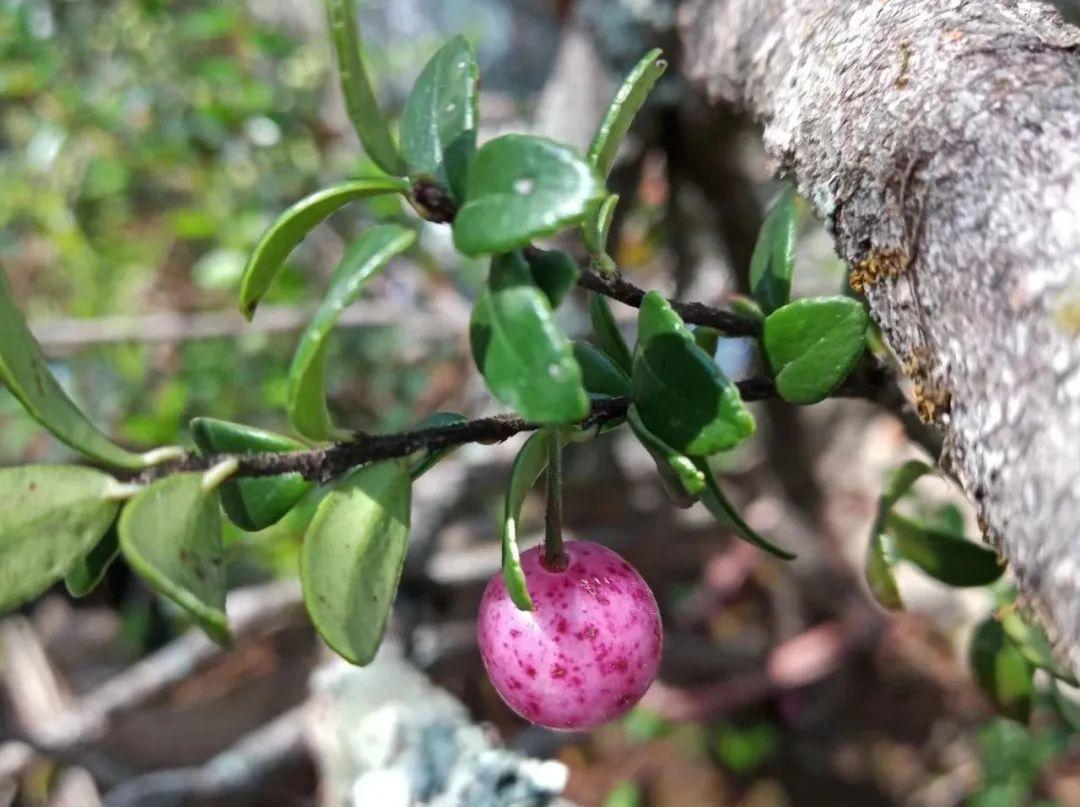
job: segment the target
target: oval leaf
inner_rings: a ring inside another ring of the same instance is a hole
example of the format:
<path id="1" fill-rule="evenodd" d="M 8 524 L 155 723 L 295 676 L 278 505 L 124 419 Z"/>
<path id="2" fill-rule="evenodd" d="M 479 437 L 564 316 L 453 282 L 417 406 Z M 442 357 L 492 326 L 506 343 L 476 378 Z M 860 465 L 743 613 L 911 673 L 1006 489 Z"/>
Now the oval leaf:
<path id="1" fill-rule="evenodd" d="M 478 70 L 472 46 L 464 37 L 458 36 L 448 42 L 430 60 L 418 78 L 403 111 L 401 131 L 402 151 L 410 176 L 431 178 L 450 191 L 453 198 L 460 204 L 465 198 L 467 174 L 475 152 L 478 120 Z"/>
<path id="2" fill-rule="evenodd" d="M 689 458 L 675 450 L 654 434 L 644 425 L 635 406 L 631 405 L 627 414 L 627 420 L 634 435 L 654 460 L 666 492 L 676 506 L 686 509 L 694 505 L 704 491 L 706 482 L 704 475 Z"/>
<path id="3" fill-rule="evenodd" d="M 113 521 L 119 506 L 115 496 L 117 483 L 108 475 L 92 469 L 77 467 L 32 465 L 15 468 L 0 469 L 0 496 L 4 503 L 0 510 L 0 610 L 5 610 L 36 597 L 65 575 L 104 535 Z"/>
<path id="4" fill-rule="evenodd" d="M 948 533 L 919 524 L 895 513 L 890 513 L 885 522 L 886 529 L 895 542 L 900 556 L 916 565 L 930 576 L 953 587 L 973 587 L 987 585 L 999 579 L 1004 572 L 1004 568 L 999 562 L 997 554 L 991 550 Z"/>
<path id="5" fill-rule="evenodd" d="M 506 135 L 488 142 L 477 152 L 468 180 L 465 205 L 459 210 L 453 225 L 454 241 L 458 250 L 467 255 L 503 253 L 526 246 L 530 241 L 581 223 L 604 192 L 601 181 L 590 166 L 569 148 L 548 139 L 525 135 Z"/>
<path id="6" fill-rule="evenodd" d="M 393 178 L 374 178 L 346 181 L 316 192 L 293 205 L 274 222 L 256 246 L 245 268 L 240 287 L 240 308 L 246 319 L 251 319 L 260 301 L 271 285 L 290 253 L 313 228 L 349 202 L 379 194 L 406 193 L 410 190 L 409 182 Z"/>
<path id="7" fill-rule="evenodd" d="M 223 484 L 220 490 L 221 503 L 226 514 L 235 525 L 246 531 L 259 531 L 275 524 L 291 510 L 314 486 L 297 473 L 291 473 L 273 477 L 236 479 Z M 278 453 L 305 450 L 304 445 L 292 439 L 248 426 L 210 418 L 195 418 L 190 425 L 191 434 L 200 451 L 205 454 L 242 454 L 271 452 Z"/>
<path id="8" fill-rule="evenodd" d="M 330 647 L 349 662 L 363 666 L 373 659 L 384 634 L 395 597 L 405 556 L 409 529 L 412 479 L 407 464 L 400 462 L 382 462 L 353 471 L 321 503 L 306 535 L 301 553 L 301 580 L 306 607 L 317 630 Z"/>
<path id="9" fill-rule="evenodd" d="M 607 355 L 629 376 L 632 372 L 632 356 L 629 348 L 618 326 L 606 297 L 590 292 L 588 296 L 588 305 L 590 318 L 596 340 L 601 350 Z"/>
<path id="10" fill-rule="evenodd" d="M 806 405 L 822 401 L 842 383 L 854 367 L 864 349 L 868 318 L 862 304 L 845 296 L 798 300 L 779 309 L 766 318 L 764 333 L 764 348 L 775 374 L 778 393 L 790 403 Z"/>
<path id="11" fill-rule="evenodd" d="M 578 264 L 567 253 L 557 250 L 548 251 L 530 250 L 526 257 L 535 285 L 541 289 L 547 297 L 552 308 L 558 308 L 567 295 L 576 285 L 581 274 Z"/>
<path id="12" fill-rule="evenodd" d="M 639 333 L 633 361 L 634 400 L 644 426 L 673 448 L 690 456 L 708 456 L 732 448 L 754 433 L 755 421 L 743 404 L 737 386 L 730 382 L 712 359 L 699 347 L 679 316 L 659 293 L 649 292 L 642 301 L 639 317 Z"/>
<path id="13" fill-rule="evenodd" d="M 724 494 L 706 461 L 700 458 L 694 461 L 704 476 L 706 487 L 702 500 L 708 510 L 721 521 L 732 526 L 738 536 L 759 548 L 783 560 L 794 560 L 797 556 L 789 551 L 782 549 L 761 536 L 748 525 Z"/>
<path id="14" fill-rule="evenodd" d="M 371 83 L 362 61 L 361 41 L 354 0 L 327 0 L 329 25 L 337 57 L 340 79 L 347 113 L 366 152 L 377 165 L 389 174 L 402 175 L 406 173 L 405 165 L 394 142 L 386 119 L 379 108 Z"/>
<path id="15" fill-rule="evenodd" d="M 924 476 L 934 473 L 934 468 L 924 462 L 916 460 L 912 460 L 905 463 L 891 474 L 886 484 L 879 502 L 879 519 L 884 519 L 891 511 L 895 504 L 901 500 L 918 480 Z"/>
<path id="16" fill-rule="evenodd" d="M 575 341 L 573 345 L 574 356 L 582 371 L 584 386 L 589 395 L 613 397 L 629 397 L 632 391 L 630 378 L 606 355 L 588 343 Z"/>
<path id="17" fill-rule="evenodd" d="M 93 591 L 103 578 L 106 572 L 119 553 L 118 533 L 115 522 L 106 531 L 104 535 L 87 554 L 77 560 L 65 576 L 65 585 L 69 593 L 75 597 L 84 597 Z"/>
<path id="18" fill-rule="evenodd" d="M 487 288 L 475 304 L 470 323 L 470 338 L 474 360 L 495 397 L 513 408 L 523 417 L 531 422 L 542 424 L 571 423 L 582 420 L 589 413 L 589 400 L 582 383 L 581 370 L 574 358 L 571 343 L 556 324 L 547 297 L 534 284 L 527 265 L 519 252 L 493 258 Z"/>
<path id="19" fill-rule="evenodd" d="M 332 427 L 325 397 L 325 355 L 327 340 L 343 310 L 358 298 L 368 281 L 386 266 L 390 259 L 412 245 L 417 237 L 414 231 L 395 225 L 382 225 L 365 232 L 348 248 L 332 279 L 329 290 L 311 322 L 301 337 L 289 374 L 288 411 L 291 423 L 299 433 L 313 440 L 327 440 L 330 436 Z"/>
<path id="20" fill-rule="evenodd" d="M 614 163 L 619 148 L 635 118 L 655 84 L 667 69 L 667 62 L 661 59 L 662 50 L 655 49 L 646 54 L 625 79 L 606 112 L 588 153 L 588 159 L 602 177 L 607 177 Z"/>
<path id="21" fill-rule="evenodd" d="M 1026 722 L 1029 716 L 1034 692 L 1033 669 L 1019 649 L 1009 641 L 1001 625 L 992 618 L 985 621 L 978 626 L 973 636 L 969 657 L 972 670 L 977 682 L 999 711 L 1005 715 L 1021 722 Z"/>
<path id="22" fill-rule="evenodd" d="M 96 428 L 68 396 L 51 372 L 36 340 L 28 328 L 25 318 L 13 299 L 6 274 L 0 266 L 0 379 L 30 415 L 58 439 L 80 453 L 110 466 L 131 470 L 142 469 L 166 458 L 167 450 L 160 450 L 144 454 L 133 453 L 118 446 Z"/>
<path id="23" fill-rule="evenodd" d="M 155 482 L 140 493 L 124 508 L 119 521 L 118 530 L 121 550 L 128 563 L 156 590 L 186 611 L 214 641 L 227 645 L 230 639 L 225 609 L 226 587 L 221 521 L 217 494 L 212 485 L 204 485 L 205 475 L 198 473 L 180 473 Z"/>
<path id="24" fill-rule="evenodd" d="M 752 257 L 750 269 L 750 287 L 764 314 L 768 315 L 789 303 L 791 284 L 794 271 L 800 213 L 800 205 L 798 196 L 793 187 L 788 187 L 782 193 L 763 223 Z"/>

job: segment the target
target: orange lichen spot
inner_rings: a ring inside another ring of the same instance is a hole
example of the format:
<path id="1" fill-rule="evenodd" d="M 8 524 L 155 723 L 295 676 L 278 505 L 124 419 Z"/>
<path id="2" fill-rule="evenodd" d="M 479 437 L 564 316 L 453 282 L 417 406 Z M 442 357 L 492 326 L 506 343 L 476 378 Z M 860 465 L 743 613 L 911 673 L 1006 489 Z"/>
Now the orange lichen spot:
<path id="1" fill-rule="evenodd" d="M 900 276 L 907 268 L 909 262 L 907 252 L 901 249 L 888 249 L 886 250 L 874 250 L 865 258 L 855 264 L 852 268 L 849 279 L 852 289 L 857 293 L 862 294 L 871 286 L 883 279 L 893 279 Z"/>

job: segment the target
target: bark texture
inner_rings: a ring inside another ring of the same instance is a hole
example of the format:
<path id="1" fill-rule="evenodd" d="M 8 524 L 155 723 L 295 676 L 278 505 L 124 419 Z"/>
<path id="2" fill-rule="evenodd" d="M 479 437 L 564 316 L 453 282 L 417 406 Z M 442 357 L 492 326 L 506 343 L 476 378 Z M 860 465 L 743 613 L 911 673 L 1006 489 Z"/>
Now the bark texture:
<path id="1" fill-rule="evenodd" d="M 989 538 L 1009 562 L 1029 603 L 1038 611 L 1074 669 L 1080 669 L 1080 34 L 1046 4 L 1027 0 L 691 0 L 682 4 L 679 20 L 689 73 L 704 82 L 714 97 L 742 105 L 765 124 L 766 145 L 828 224 L 909 377 L 924 411 L 945 431 L 946 462 L 979 508 Z"/>

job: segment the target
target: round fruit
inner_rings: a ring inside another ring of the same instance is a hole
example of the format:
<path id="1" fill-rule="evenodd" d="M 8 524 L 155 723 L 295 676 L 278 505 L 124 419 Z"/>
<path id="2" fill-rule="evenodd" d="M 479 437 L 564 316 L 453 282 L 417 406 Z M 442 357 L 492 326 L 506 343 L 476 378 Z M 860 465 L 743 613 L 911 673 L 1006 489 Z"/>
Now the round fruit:
<path id="1" fill-rule="evenodd" d="M 647 584 L 631 565 L 610 549 L 594 543 L 570 541 L 564 545 L 569 564 L 561 571 L 551 571 L 542 564 L 542 546 L 524 552 L 520 561 L 536 610 L 520 611 L 509 598 L 501 573 L 494 576 L 485 590 L 478 618 L 478 638 L 483 661 L 493 685 L 509 706 L 526 720 L 554 729 L 579 730 L 594 728 L 624 713 L 640 700 L 657 674 L 662 649 L 662 628 L 657 604 Z"/>

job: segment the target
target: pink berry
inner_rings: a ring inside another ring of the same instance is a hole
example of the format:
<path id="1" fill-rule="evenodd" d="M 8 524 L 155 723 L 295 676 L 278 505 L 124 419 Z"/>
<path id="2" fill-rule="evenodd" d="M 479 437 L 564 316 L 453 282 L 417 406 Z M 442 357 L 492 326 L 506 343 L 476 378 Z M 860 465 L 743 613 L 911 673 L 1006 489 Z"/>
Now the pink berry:
<path id="1" fill-rule="evenodd" d="M 509 598 L 501 573 L 494 576 L 487 586 L 480 607 L 478 622 L 479 645 L 486 670 L 496 690 L 510 707 L 528 721 L 554 729 L 575 730 L 592 729 L 623 714 L 641 699 L 657 674 L 662 649 L 662 628 L 657 604 L 647 584 L 632 566 L 612 550 L 595 543 L 570 541 L 564 545 L 569 561 L 564 571 L 550 571 L 541 563 L 542 546 L 531 549 L 522 554 L 521 563 L 536 610 L 529 612 L 519 610 Z"/>

